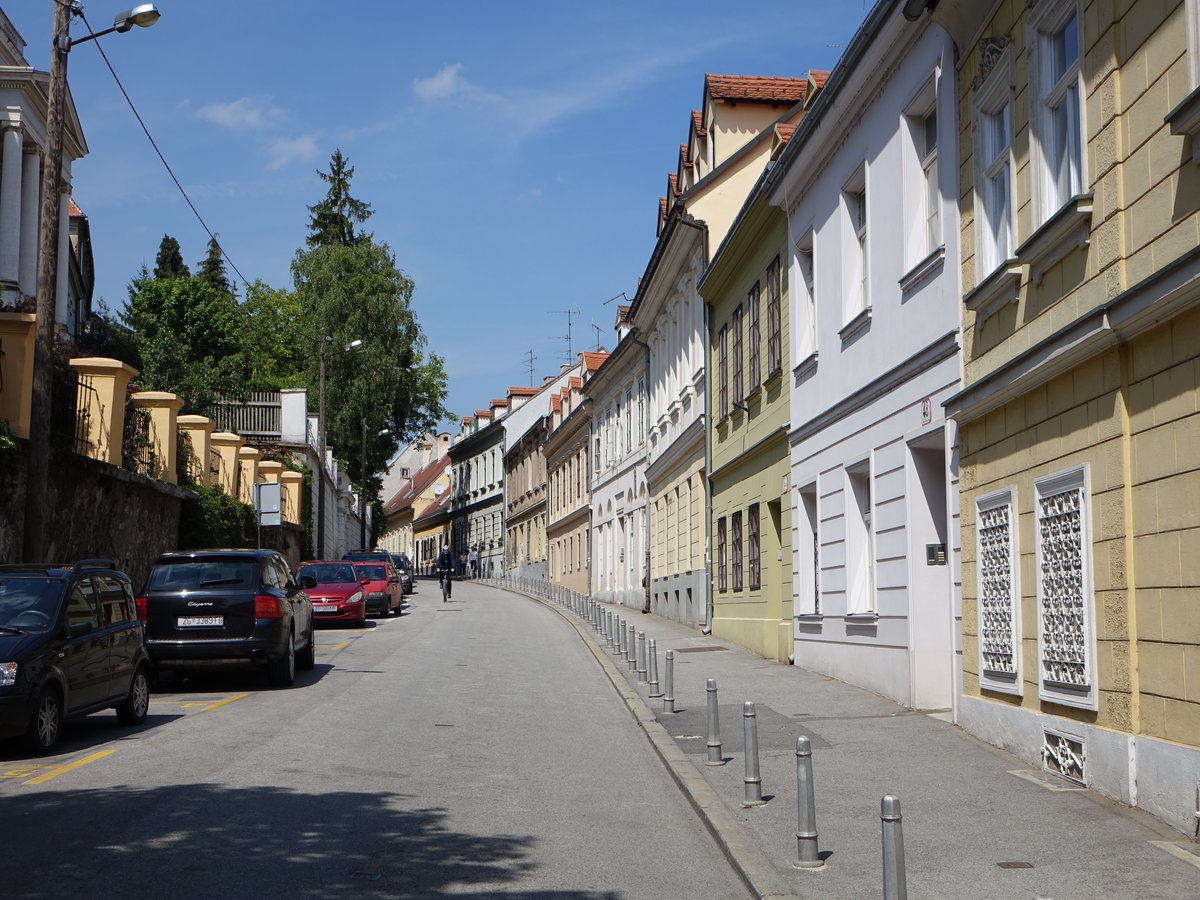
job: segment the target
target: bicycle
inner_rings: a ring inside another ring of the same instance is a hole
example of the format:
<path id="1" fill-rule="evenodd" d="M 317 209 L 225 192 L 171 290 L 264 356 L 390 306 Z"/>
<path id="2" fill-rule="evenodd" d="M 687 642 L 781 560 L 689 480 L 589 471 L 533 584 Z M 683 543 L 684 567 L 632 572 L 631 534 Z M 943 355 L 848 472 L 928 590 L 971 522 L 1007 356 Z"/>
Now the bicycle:
<path id="1" fill-rule="evenodd" d="M 442 596 L 443 602 L 447 602 L 451 595 L 451 572 L 442 569 L 439 573 L 439 581 L 442 592 Z"/>

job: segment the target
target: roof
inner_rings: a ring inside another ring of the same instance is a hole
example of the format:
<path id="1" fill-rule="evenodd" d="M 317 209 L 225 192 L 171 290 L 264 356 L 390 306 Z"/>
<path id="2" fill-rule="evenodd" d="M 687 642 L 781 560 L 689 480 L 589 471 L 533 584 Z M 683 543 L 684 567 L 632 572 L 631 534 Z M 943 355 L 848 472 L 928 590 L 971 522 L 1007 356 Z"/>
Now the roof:
<path id="1" fill-rule="evenodd" d="M 569 381 L 569 388 L 575 390 L 579 390 L 582 385 L 582 380 L 577 376 L 570 376 Z M 563 387 L 564 392 L 568 389 Z"/>
<path id="2" fill-rule="evenodd" d="M 493 399 L 489 403 L 490 407 L 507 407 L 508 403 L 507 399 Z"/>
<path id="3" fill-rule="evenodd" d="M 597 370 L 608 356 L 608 352 L 594 352 L 584 351 L 582 354 L 585 371 L 590 372 Z"/>
<path id="4" fill-rule="evenodd" d="M 731 103 L 742 102 L 783 103 L 793 104 L 804 100 L 808 85 L 808 78 L 719 75 L 710 73 L 705 76 L 707 89 L 713 99 Z"/>
<path id="5" fill-rule="evenodd" d="M 776 125 L 776 132 L 781 142 L 786 143 L 791 137 L 795 130 L 795 124 L 786 124 L 780 123 Z"/>
<path id="6" fill-rule="evenodd" d="M 541 388 L 520 386 L 509 386 L 508 391 L 510 396 L 530 397 L 535 395 L 541 391 Z"/>
<path id="7" fill-rule="evenodd" d="M 691 110 L 692 120 L 692 126 L 698 136 L 706 136 L 707 132 L 703 124 L 702 112 L 698 110 Z"/>
<path id="8" fill-rule="evenodd" d="M 490 418 L 491 413 L 491 409 L 475 409 L 475 416 L 478 418 Z"/>
<path id="9" fill-rule="evenodd" d="M 83 216 L 84 214 L 72 197 L 69 201 L 69 216 Z"/>

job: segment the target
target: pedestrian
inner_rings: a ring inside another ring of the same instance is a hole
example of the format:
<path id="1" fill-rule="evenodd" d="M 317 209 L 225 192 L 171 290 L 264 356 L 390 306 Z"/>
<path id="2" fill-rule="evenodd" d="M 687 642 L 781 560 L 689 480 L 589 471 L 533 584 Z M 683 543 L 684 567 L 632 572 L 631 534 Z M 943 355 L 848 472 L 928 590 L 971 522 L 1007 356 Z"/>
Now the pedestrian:
<path id="1" fill-rule="evenodd" d="M 468 560 L 470 575 L 471 578 L 477 578 L 479 574 L 479 564 L 477 548 L 473 545 L 470 550 L 468 556 Z"/>

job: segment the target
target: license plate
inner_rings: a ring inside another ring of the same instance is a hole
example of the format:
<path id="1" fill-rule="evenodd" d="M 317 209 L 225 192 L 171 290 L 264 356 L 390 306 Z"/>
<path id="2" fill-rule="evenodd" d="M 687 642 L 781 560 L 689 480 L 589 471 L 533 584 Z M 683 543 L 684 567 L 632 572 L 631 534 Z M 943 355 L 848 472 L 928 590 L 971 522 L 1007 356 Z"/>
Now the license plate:
<path id="1" fill-rule="evenodd" d="M 314 604 L 314 612 L 337 612 L 339 607 L 335 604 Z"/>
<path id="2" fill-rule="evenodd" d="M 223 616 L 194 616 L 192 617 L 178 617 L 177 622 L 178 627 L 200 627 L 223 626 Z"/>

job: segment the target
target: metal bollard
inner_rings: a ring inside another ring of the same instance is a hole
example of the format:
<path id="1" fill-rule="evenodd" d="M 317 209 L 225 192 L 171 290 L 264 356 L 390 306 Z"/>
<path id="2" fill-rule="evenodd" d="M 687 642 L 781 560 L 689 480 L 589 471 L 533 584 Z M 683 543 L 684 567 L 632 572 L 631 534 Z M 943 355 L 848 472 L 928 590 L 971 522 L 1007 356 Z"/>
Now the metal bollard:
<path id="1" fill-rule="evenodd" d="M 756 710 L 753 701 L 745 701 L 743 709 L 745 769 L 743 807 L 761 806 L 765 803 L 762 796 L 757 735 Z"/>
<path id="2" fill-rule="evenodd" d="M 707 721 L 708 731 L 706 744 L 708 755 L 706 765 L 713 766 L 724 765 L 725 761 L 723 757 L 719 728 L 718 713 L 717 688 L 715 679 L 708 679 L 706 688 L 707 696 Z"/>
<path id="3" fill-rule="evenodd" d="M 644 630 L 637 633 L 637 655 L 636 670 L 639 682 L 645 682 L 647 673 L 646 656 L 646 638 Z"/>
<path id="4" fill-rule="evenodd" d="M 624 620 L 618 615 L 616 619 L 616 623 L 614 635 L 614 654 L 619 657 L 623 655 L 625 644 L 625 639 L 624 631 L 625 627 Z"/>
<path id="5" fill-rule="evenodd" d="M 881 816 L 883 871 L 883 900 L 907 900 L 906 879 L 902 830 L 902 818 L 899 798 L 889 794 L 883 797 L 881 803 Z"/>
<path id="6" fill-rule="evenodd" d="M 663 692 L 659 689 L 658 672 L 656 643 L 655 639 L 649 639 L 647 652 L 648 656 L 648 680 L 649 692 L 648 696 L 651 698 L 658 698 L 662 696 Z"/>
<path id="7" fill-rule="evenodd" d="M 798 828 L 796 833 L 798 854 L 797 860 L 792 865 L 797 868 L 820 868 L 824 865 L 819 856 L 815 809 L 814 790 L 810 739 L 806 736 L 799 736 L 796 741 L 796 761 Z"/>
<path id="8" fill-rule="evenodd" d="M 636 667 L 636 627 L 631 624 L 627 626 L 627 639 L 626 656 L 627 666 L 630 671 L 634 671 Z"/>
<path id="9" fill-rule="evenodd" d="M 665 691 L 663 699 L 663 707 L 664 711 L 674 713 L 673 680 L 674 651 L 668 650 L 665 655 Z"/>
<path id="10" fill-rule="evenodd" d="M 605 644 L 611 645 L 611 623 L 612 615 L 610 610 L 605 610 L 602 617 L 602 636 Z"/>

